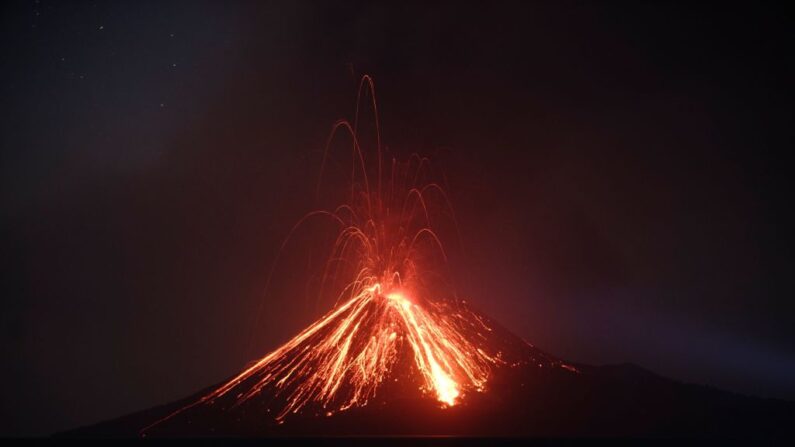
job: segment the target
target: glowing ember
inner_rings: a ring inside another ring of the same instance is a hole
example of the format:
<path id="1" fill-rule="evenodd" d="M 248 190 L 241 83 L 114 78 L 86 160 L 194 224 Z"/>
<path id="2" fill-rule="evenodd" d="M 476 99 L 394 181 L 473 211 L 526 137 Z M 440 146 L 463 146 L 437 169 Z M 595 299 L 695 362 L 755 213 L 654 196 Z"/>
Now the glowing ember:
<path id="1" fill-rule="evenodd" d="M 230 381 L 189 407 L 202 403 L 212 403 L 225 396 L 234 399 L 234 406 L 248 401 L 267 388 L 281 397 L 276 413 L 277 421 L 310 405 L 317 405 L 326 415 L 368 403 L 386 382 L 407 376 L 424 392 L 433 396 L 444 406 L 456 405 L 469 391 L 482 391 L 489 377 L 491 367 L 502 362 L 501 353 L 489 348 L 486 342 L 490 329 L 482 318 L 454 299 L 450 284 L 437 267 L 446 265 L 446 253 L 431 221 L 433 216 L 446 216 L 455 226 L 454 216 L 445 192 L 438 184 L 422 180 L 429 175 L 429 161 L 416 155 L 401 163 L 392 158 L 389 169 L 384 169 L 372 78 L 364 76 L 360 84 L 355 122 L 339 121 L 333 128 L 323 161 L 324 168 L 331 141 L 338 130 L 347 130 L 352 138 L 354 160 L 349 201 L 332 209 L 311 212 L 297 223 L 290 235 L 309 218 L 325 216 L 338 226 L 338 231 L 323 271 L 320 292 L 336 296 L 336 304 L 330 311 L 285 344 L 256 362 Z M 377 163 L 370 173 L 357 134 L 358 108 L 363 91 L 369 91 L 375 116 Z M 377 183 L 372 189 L 368 178 L 377 175 Z"/>

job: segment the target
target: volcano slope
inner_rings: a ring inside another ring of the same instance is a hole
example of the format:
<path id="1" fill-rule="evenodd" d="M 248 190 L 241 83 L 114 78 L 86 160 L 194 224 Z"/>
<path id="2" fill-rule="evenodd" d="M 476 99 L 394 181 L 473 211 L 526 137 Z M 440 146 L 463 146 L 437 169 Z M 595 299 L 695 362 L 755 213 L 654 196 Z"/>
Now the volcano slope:
<path id="1" fill-rule="evenodd" d="M 327 401 L 309 400 L 301 407 L 282 414 L 284 408 L 289 408 L 296 388 L 311 382 L 318 372 L 317 365 L 307 361 L 308 368 L 296 374 L 292 385 L 279 385 L 277 380 L 263 382 L 240 374 L 185 399 L 56 435 L 64 437 L 263 437 L 272 436 L 462 436 L 557 437 L 625 436 L 640 437 L 792 437 L 795 424 L 795 402 L 748 397 L 703 386 L 687 384 L 664 378 L 631 364 L 593 366 L 568 364 L 535 348 L 464 304 L 460 304 L 457 310 L 467 321 L 478 320 L 477 326 L 489 329 L 466 334 L 479 340 L 479 348 L 488 356 L 499 359 L 488 366 L 487 379 L 480 389 L 462 390 L 452 405 L 442 401 L 442 397 L 427 385 L 407 342 L 398 343 L 393 365 L 366 400 L 348 406 L 350 396 L 356 395 L 356 382 L 343 379 L 337 392 L 345 398 Z M 283 361 L 297 361 L 308 345 L 288 350 Z M 309 336 L 302 341 L 311 344 L 317 340 Z M 230 391 L 219 396 L 217 391 L 226 388 Z M 334 326 L 319 330 L 333 332 Z M 247 399 L 239 399 L 256 389 Z"/>

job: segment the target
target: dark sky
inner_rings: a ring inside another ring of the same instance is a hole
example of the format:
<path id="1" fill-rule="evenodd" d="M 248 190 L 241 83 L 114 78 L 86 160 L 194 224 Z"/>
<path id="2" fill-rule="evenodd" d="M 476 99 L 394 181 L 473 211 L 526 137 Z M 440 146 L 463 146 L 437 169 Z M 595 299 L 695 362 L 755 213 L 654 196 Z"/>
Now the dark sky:
<path id="1" fill-rule="evenodd" d="M 646 3 L 392 3 L 162 1 L 74 2 L 44 1 L 2 2 L 2 144 L 0 181 L 3 269 L 0 349 L 2 384 L 0 434 L 45 434 L 177 399 L 224 378 L 283 341 L 316 316 L 315 309 L 288 293 L 261 294 L 279 243 L 295 220 L 312 207 L 311 195 L 326 135 L 335 119 L 352 116 L 357 82 L 363 72 L 375 77 L 385 143 L 396 153 L 441 153 L 466 252 L 455 267 L 460 289 L 482 310 L 525 339 L 566 360 L 597 364 L 629 361 L 670 377 L 755 395 L 795 399 L 795 342 L 791 198 L 792 168 L 786 157 L 793 147 L 793 22 L 790 14 L 771 6 L 681 5 Z M 252 314 L 263 299 L 263 319 L 255 328 Z"/>

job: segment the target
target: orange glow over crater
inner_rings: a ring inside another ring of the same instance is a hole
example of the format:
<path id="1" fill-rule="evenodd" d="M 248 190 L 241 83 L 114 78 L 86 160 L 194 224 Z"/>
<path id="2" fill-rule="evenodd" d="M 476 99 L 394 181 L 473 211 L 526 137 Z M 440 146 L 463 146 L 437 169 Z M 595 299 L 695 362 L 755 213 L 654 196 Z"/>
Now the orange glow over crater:
<path id="1" fill-rule="evenodd" d="M 372 79 L 365 75 L 360 84 L 354 122 L 340 121 L 334 125 L 324 153 L 323 167 L 335 133 L 346 130 L 352 139 L 353 160 L 349 200 L 330 208 L 309 212 L 293 228 L 279 251 L 284 253 L 287 242 L 306 221 L 317 217 L 325 218 L 338 229 L 322 271 L 318 300 L 326 296 L 336 301 L 334 306 L 324 315 L 283 345 L 252 364 L 234 378 L 187 408 L 202 403 L 211 404 L 226 396 L 231 397 L 236 407 L 268 390 L 268 396 L 277 396 L 276 420 L 311 406 L 319 414 L 329 415 L 356 406 L 366 405 L 386 382 L 398 381 L 396 370 L 411 372 L 409 383 L 418 383 L 422 392 L 432 396 L 443 406 L 455 406 L 470 392 L 483 391 L 493 366 L 503 363 L 500 352 L 490 350 L 485 341 L 492 330 L 481 317 L 455 299 L 455 289 L 447 278 L 447 254 L 437 233 L 436 223 L 444 218 L 456 228 L 455 215 L 445 192 L 439 184 L 425 180 L 430 174 L 430 160 L 415 154 L 403 162 L 384 163 Z M 375 117 L 376 166 L 368 168 L 358 137 L 358 104 L 363 92 L 369 92 Z M 371 175 L 378 180 L 371 185 Z"/>

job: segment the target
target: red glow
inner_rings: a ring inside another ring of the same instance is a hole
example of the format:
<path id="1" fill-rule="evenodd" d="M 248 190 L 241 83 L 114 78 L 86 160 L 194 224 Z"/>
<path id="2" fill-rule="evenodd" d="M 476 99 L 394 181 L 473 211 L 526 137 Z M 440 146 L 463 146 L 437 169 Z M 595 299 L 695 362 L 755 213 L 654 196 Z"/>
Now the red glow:
<path id="1" fill-rule="evenodd" d="M 444 272 L 447 256 L 431 217 L 445 214 L 455 226 L 454 214 L 444 189 L 437 183 L 427 181 L 430 161 L 415 154 L 402 163 L 394 159 L 384 168 L 373 82 L 369 76 L 364 76 L 359 86 L 356 117 L 353 123 L 341 120 L 334 125 L 326 147 L 323 163 L 325 167 L 330 144 L 339 130 L 346 130 L 352 138 L 354 162 L 351 171 L 350 198 L 334 208 L 310 212 L 295 225 L 287 239 L 309 218 L 324 217 L 337 226 L 338 231 L 322 275 L 321 291 L 338 290 L 335 307 L 288 342 L 254 363 L 230 381 L 192 405 L 212 403 L 224 396 L 233 396 L 237 405 L 253 398 L 266 389 L 273 389 L 285 398 L 283 407 L 275 409 L 277 421 L 298 412 L 311 403 L 322 406 L 326 415 L 369 403 L 387 380 L 398 380 L 392 376 L 399 359 L 406 359 L 423 392 L 438 400 L 442 406 L 457 405 L 468 393 L 484 391 L 492 366 L 502 363 L 502 353 L 484 343 L 491 329 L 482 318 L 453 298 Z M 358 104 L 364 92 L 369 92 L 375 114 L 377 165 L 369 170 L 358 136 Z M 377 175 L 377 182 L 372 186 L 368 175 Z M 318 191 L 323 177 L 321 169 Z"/>

